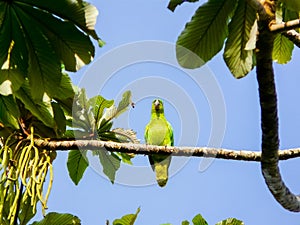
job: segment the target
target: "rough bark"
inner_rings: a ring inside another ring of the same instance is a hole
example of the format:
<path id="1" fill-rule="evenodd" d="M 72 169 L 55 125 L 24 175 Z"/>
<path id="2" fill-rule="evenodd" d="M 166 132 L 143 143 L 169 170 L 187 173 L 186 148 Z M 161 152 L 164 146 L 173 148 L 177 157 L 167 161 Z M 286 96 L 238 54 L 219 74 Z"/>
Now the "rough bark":
<path id="1" fill-rule="evenodd" d="M 188 147 L 166 146 L 168 147 L 161 146 L 157 146 L 141 144 L 121 143 L 93 140 L 49 140 L 35 139 L 35 146 L 43 149 L 52 150 L 64 151 L 65 150 L 74 150 L 78 149 L 83 150 L 98 150 L 103 149 L 114 152 L 120 152 L 138 154 L 144 155 L 157 154 L 172 154 L 172 156 L 195 157 L 202 157 L 224 159 L 228 160 L 245 161 L 250 161 L 261 162 L 261 151 L 237 150 L 233 150 L 221 148 L 195 147 Z M 281 150 L 279 153 L 279 160 L 285 160 L 300 157 L 300 148 L 294 149 Z"/>
<path id="2" fill-rule="evenodd" d="M 259 89 L 259 94 L 261 110 L 262 147 L 261 167 L 263 176 L 268 187 L 274 197 L 282 206 L 288 210 L 298 212 L 300 211 L 300 198 L 292 193 L 291 193 L 284 183 L 281 177 L 278 165 L 279 156 L 278 155 L 279 146 L 278 127 L 277 104 L 277 99 L 272 61 L 272 53 L 274 38 L 274 33 L 269 29 L 273 21 L 275 21 L 275 1 L 268 0 L 263 3 L 266 13 L 270 16 L 266 17 L 259 17 L 258 26 L 259 32 L 256 45 L 257 49 L 256 53 L 257 63 L 257 77 Z"/>

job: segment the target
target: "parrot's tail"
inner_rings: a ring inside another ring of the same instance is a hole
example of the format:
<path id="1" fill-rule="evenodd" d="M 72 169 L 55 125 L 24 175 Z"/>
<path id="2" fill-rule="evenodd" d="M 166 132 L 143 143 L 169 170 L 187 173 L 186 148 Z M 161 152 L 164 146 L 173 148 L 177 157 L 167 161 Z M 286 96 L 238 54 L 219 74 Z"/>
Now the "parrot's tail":
<path id="1" fill-rule="evenodd" d="M 167 183 L 168 179 L 168 171 L 169 163 L 163 162 L 165 161 L 167 161 L 168 160 L 164 160 L 164 161 L 159 163 L 156 163 L 155 166 L 155 170 L 156 178 L 157 182 L 160 187 L 164 187 Z"/>

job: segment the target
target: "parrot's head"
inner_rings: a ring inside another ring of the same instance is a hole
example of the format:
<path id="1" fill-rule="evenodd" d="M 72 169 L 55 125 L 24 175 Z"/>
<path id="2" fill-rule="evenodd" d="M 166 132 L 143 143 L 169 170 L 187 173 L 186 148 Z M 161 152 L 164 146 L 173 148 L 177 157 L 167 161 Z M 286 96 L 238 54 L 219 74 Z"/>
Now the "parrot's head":
<path id="1" fill-rule="evenodd" d="M 152 113 L 164 113 L 164 109 L 162 100 L 158 99 L 155 99 L 152 103 Z"/>

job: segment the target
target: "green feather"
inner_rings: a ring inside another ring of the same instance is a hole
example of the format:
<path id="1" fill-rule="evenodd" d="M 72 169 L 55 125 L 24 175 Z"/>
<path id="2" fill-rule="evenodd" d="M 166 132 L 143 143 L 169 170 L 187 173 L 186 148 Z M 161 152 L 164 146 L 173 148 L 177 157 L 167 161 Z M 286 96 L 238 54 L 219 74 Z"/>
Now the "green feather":
<path id="1" fill-rule="evenodd" d="M 171 125 L 167 120 L 164 115 L 164 111 L 163 102 L 160 100 L 155 100 L 152 102 L 151 117 L 150 121 L 147 125 L 145 129 L 145 139 L 146 143 L 150 145 L 169 146 L 173 146 L 174 142 L 173 129 Z M 171 155 L 163 155 L 153 154 L 148 156 L 151 165 L 156 174 L 156 179 L 160 187 L 164 187 L 168 180 L 168 170 L 171 160 Z"/>

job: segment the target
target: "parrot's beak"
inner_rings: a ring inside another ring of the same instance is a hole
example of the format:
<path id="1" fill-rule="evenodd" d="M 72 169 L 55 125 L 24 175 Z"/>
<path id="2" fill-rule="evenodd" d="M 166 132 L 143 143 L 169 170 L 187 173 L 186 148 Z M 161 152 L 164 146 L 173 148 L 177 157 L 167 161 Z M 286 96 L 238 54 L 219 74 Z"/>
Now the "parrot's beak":
<path id="1" fill-rule="evenodd" d="M 160 104 L 161 103 L 157 100 L 154 102 L 155 110 L 159 110 Z"/>

